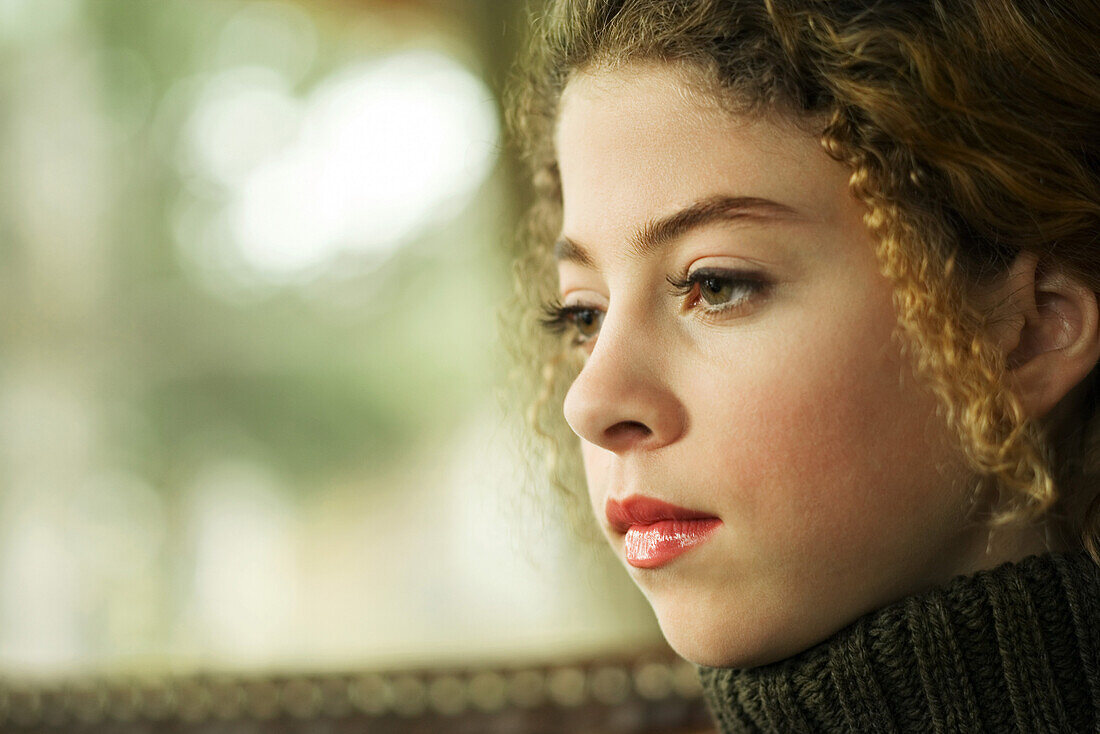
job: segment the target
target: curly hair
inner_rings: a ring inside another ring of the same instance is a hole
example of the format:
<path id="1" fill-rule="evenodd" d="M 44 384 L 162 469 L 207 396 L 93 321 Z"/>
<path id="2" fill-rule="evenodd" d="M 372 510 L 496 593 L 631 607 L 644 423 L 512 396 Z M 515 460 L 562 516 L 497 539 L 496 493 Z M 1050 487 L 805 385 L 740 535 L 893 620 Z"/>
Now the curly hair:
<path id="1" fill-rule="evenodd" d="M 1034 252 L 1056 264 L 1096 293 L 1100 287 L 1100 44 L 1100 3 L 1091 1 L 1009 0 L 555 0 L 531 10 L 532 41 L 511 82 L 508 125 L 529 171 L 535 200 L 526 216 L 514 273 L 515 292 L 508 332 L 519 336 L 516 356 L 526 367 L 529 426 L 547 442 L 552 481 L 558 489 L 575 497 L 584 480 L 573 439 L 561 416 L 561 401 L 578 368 L 558 341 L 532 326 L 554 282 L 551 243 L 561 220 L 561 191 L 552 138 L 562 91 L 572 74 L 643 62 L 665 62 L 691 71 L 692 84 L 735 114 L 780 110 L 798 119 L 824 121 L 817 129 L 825 153 L 850 167 L 849 191 L 866 205 L 864 222 L 874 236 L 881 270 L 893 283 L 899 339 L 934 393 L 978 480 L 973 498 L 993 491 L 997 510 L 986 518 L 990 528 L 1047 517 L 1061 517 L 1079 542 L 1100 563 L 1100 429 L 1096 369 L 1071 393 L 1072 403 L 1049 420 L 1030 420 L 1006 384 L 1006 358 L 988 336 L 992 317 L 972 303 L 973 286 L 997 280 L 1020 252 Z"/>

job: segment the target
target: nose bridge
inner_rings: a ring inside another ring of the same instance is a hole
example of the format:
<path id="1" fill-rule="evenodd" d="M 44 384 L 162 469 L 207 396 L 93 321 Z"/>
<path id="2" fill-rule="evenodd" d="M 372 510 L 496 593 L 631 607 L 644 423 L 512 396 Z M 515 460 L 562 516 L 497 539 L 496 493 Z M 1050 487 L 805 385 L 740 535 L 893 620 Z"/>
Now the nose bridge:
<path id="1" fill-rule="evenodd" d="M 667 365 L 670 350 L 661 345 L 655 332 L 626 321 L 623 313 L 614 314 L 608 310 L 592 352 L 567 393 L 563 407 L 566 420 L 577 435 L 588 442 L 616 452 L 637 448 L 652 449 L 675 441 L 684 430 L 685 418 L 682 405 L 669 384 Z"/>

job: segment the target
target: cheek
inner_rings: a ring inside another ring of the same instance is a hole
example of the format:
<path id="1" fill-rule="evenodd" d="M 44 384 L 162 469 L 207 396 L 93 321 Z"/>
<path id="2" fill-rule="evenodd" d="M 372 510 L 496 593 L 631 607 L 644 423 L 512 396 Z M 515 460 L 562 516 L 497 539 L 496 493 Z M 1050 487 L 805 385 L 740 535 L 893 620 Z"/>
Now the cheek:
<path id="1" fill-rule="evenodd" d="M 769 539 L 786 538 L 782 546 L 792 552 L 854 553 L 891 533 L 911 533 L 920 525 L 919 515 L 937 513 L 925 494 L 937 481 L 936 467 L 946 454 L 928 439 L 935 438 L 934 398 L 916 384 L 891 336 L 895 323 L 889 301 L 872 300 L 852 313 L 834 313 L 834 317 L 805 329 L 790 329 L 782 340 L 773 334 L 769 348 L 746 350 L 736 371 L 727 367 L 711 379 L 725 379 L 725 405 L 715 404 L 700 422 L 716 430 L 711 459 L 722 467 L 721 475 L 733 478 L 726 486 L 734 495 L 723 500 L 745 532 L 764 546 Z M 877 314 L 874 319 L 854 317 L 859 314 Z"/>

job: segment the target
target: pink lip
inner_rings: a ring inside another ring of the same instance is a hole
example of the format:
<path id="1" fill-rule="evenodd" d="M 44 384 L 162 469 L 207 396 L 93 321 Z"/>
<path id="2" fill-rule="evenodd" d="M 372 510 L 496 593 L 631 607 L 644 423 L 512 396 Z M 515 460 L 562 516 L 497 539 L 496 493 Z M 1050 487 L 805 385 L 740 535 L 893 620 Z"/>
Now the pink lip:
<path id="1" fill-rule="evenodd" d="M 634 495 L 620 502 L 612 499 L 607 500 L 605 510 L 609 524 L 616 532 L 625 533 L 625 552 L 627 563 L 639 568 L 653 568 L 666 564 L 691 548 L 703 543 L 723 522 L 714 516 L 680 507 L 656 499 Z"/>

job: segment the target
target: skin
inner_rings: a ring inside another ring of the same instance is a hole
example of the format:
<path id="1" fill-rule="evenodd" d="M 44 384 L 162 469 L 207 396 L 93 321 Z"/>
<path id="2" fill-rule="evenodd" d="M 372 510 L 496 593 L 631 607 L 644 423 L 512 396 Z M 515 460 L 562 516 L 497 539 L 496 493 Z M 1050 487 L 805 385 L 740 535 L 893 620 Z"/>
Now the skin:
<path id="1" fill-rule="evenodd" d="M 920 386 L 898 344 L 891 285 L 879 270 L 860 204 L 848 193 L 849 170 L 826 155 L 812 131 L 780 116 L 736 117 L 690 92 L 681 71 L 661 65 L 576 74 L 564 91 L 555 137 L 563 191 L 563 236 L 587 251 L 592 263 L 559 262 L 561 303 L 587 306 L 603 316 L 594 337 L 577 347 L 584 365 L 563 402 L 564 416 L 580 440 L 592 509 L 614 552 L 624 560 L 624 536 L 608 526 L 604 503 L 638 493 L 718 517 L 723 523 L 706 542 L 656 569 L 625 567 L 651 604 L 669 644 L 684 658 L 703 665 L 745 667 L 774 662 L 804 650 L 872 610 L 965 574 L 1047 550 L 1042 536 L 1031 530 L 1007 532 L 988 548 L 988 531 L 968 518 L 972 478 L 927 389 Z M 683 233 L 641 259 L 628 256 L 631 239 L 643 225 L 712 195 L 763 197 L 788 206 L 796 213 L 712 222 Z M 751 271 L 771 284 L 721 316 L 703 316 L 700 298 L 673 294 L 665 278 L 703 267 Z"/>

